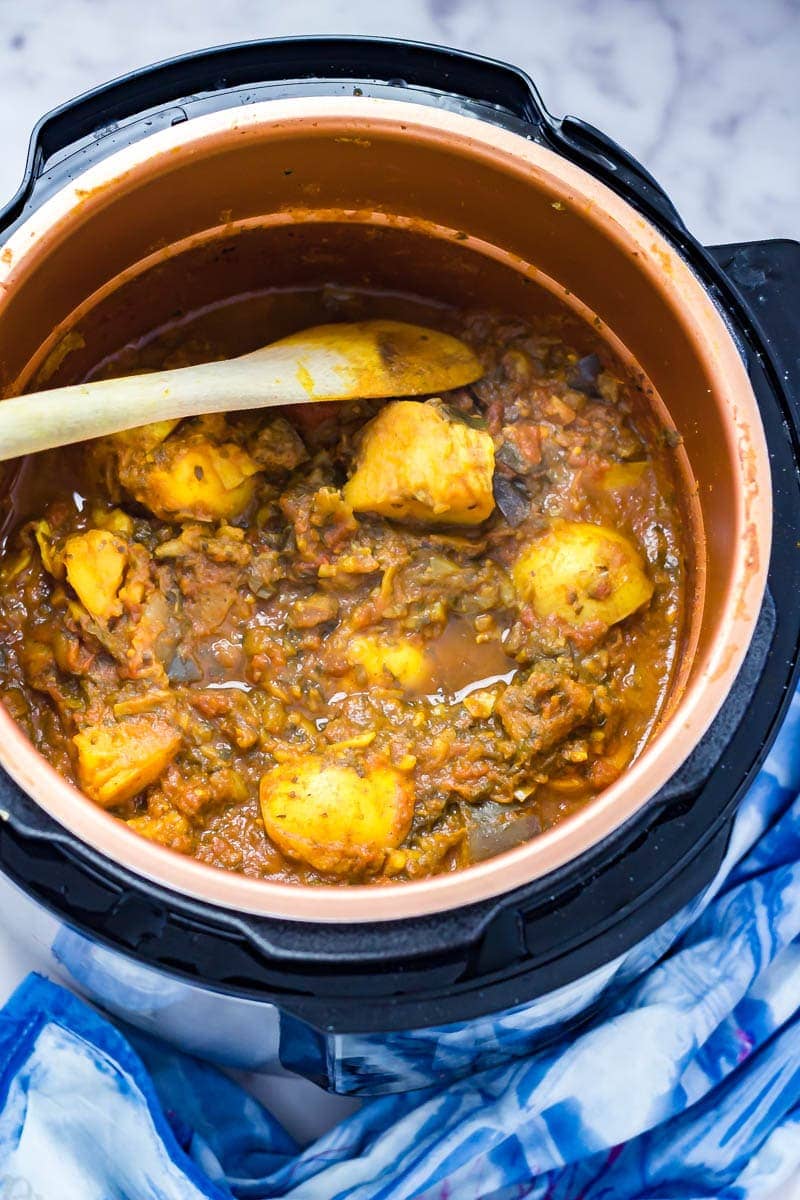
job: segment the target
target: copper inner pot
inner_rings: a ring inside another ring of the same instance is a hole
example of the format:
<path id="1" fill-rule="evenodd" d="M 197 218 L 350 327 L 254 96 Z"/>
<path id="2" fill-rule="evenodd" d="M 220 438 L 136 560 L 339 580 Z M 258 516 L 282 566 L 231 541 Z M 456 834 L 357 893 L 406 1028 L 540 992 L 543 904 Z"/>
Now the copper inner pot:
<path id="1" fill-rule="evenodd" d="M 173 314 L 269 287 L 311 287 L 327 281 L 423 296 L 431 301 L 521 315 L 569 309 L 578 324 L 598 329 L 619 355 L 637 365 L 666 426 L 674 422 L 684 441 L 675 454 L 685 482 L 685 534 L 690 553 L 690 601 L 679 670 L 656 734 L 634 766 L 585 810 L 531 842 L 453 875 L 388 887 L 308 888 L 248 879 L 209 868 L 139 838 L 79 794 L 36 753 L 3 709 L 0 713 L 0 763 L 62 825 L 144 876 L 226 907 L 301 919 L 361 921 L 387 919 L 446 909 L 508 890 L 558 867 L 610 833 L 647 802 L 690 753 L 720 708 L 746 651 L 763 595 L 769 553 L 771 494 L 766 448 L 755 401 L 735 345 L 708 295 L 673 249 L 636 212 L 597 181 L 546 150 L 485 122 L 403 103 L 356 97 L 277 101 L 216 113 L 146 138 L 104 161 L 45 203 L 8 241 L 0 256 L 0 382 L 5 394 L 80 379 L 127 342 L 146 336 Z M 252 323 L 232 334 L 231 351 L 250 349 L 264 340 Z"/>

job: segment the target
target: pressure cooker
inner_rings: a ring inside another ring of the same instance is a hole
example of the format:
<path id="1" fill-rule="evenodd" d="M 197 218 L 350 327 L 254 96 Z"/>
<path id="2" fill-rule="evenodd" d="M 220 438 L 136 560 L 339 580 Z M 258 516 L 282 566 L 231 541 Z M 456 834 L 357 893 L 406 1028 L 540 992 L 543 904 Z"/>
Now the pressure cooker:
<path id="1" fill-rule="evenodd" d="M 800 244 L 787 240 L 704 247 L 689 233 L 669 197 L 646 170 L 604 134 L 578 118 L 552 116 L 523 71 L 470 54 L 408 42 L 328 37 L 245 43 L 192 54 L 132 73 L 50 113 L 34 129 L 23 186 L 0 214 L 0 380 L 5 396 L 25 390 L 46 360 L 58 376 L 59 348 L 78 320 L 92 319 L 92 344 L 73 347 L 70 370 L 84 370 L 176 309 L 258 286 L 369 280 L 374 287 L 411 290 L 449 304 L 480 299 L 521 314 L 531 302 L 566 305 L 641 363 L 676 423 L 697 482 L 692 619 L 681 693 L 655 738 L 621 780 L 556 829 L 467 869 L 411 884 L 333 888 L 283 885 L 216 870 L 137 837 L 88 801 L 46 764 L 5 712 L 0 713 L 0 884 L 6 923 L 36 950 L 43 968 L 116 1015 L 217 1063 L 257 1071 L 299 1073 L 336 1092 L 370 1094 L 418 1087 L 536 1048 L 606 995 L 622 960 L 703 891 L 722 863 L 737 808 L 770 748 L 796 684 L 800 627 L 800 358 Z"/>

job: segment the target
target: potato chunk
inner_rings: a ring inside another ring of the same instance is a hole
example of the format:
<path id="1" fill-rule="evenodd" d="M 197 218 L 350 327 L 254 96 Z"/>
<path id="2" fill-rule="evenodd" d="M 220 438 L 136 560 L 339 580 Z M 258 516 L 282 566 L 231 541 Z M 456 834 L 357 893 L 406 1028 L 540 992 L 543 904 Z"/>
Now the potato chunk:
<path id="1" fill-rule="evenodd" d="M 259 465 L 240 447 L 230 442 L 218 446 L 208 441 L 168 442 L 158 448 L 152 462 L 146 465 L 130 487 L 135 498 L 164 520 L 176 518 L 209 521 L 234 518 L 240 515 L 252 500 L 255 488 L 254 476 L 259 472 Z"/>
<path id="2" fill-rule="evenodd" d="M 436 402 L 396 401 L 386 405 L 365 428 L 356 461 L 356 468 L 344 490 L 344 496 L 355 512 L 374 512 L 387 518 L 435 523 L 478 524 L 490 515 L 494 507 L 492 484 L 494 465 L 494 447 L 489 434 L 448 416 Z"/>
<path id="3" fill-rule="evenodd" d="M 173 758 L 181 742 L 181 733 L 161 718 L 128 720 L 112 725 L 89 726 L 72 739 L 78 753 L 78 777 L 80 785 L 89 798 L 104 807 L 112 807 L 128 800 L 157 780 Z"/>
<path id="4" fill-rule="evenodd" d="M 121 431 L 112 436 L 112 443 L 118 446 L 130 447 L 142 453 L 147 453 L 163 442 L 175 429 L 180 423 L 180 419 L 167 419 Z"/>
<path id="5" fill-rule="evenodd" d="M 134 531 L 134 521 L 129 515 L 119 508 L 108 510 L 96 506 L 91 510 L 90 518 L 93 526 L 100 529 L 105 530 L 124 538 L 130 538 Z"/>
<path id="6" fill-rule="evenodd" d="M 552 521 L 550 529 L 523 550 L 512 569 L 512 577 L 518 593 L 542 618 L 555 615 L 576 628 L 597 621 L 610 626 L 624 619 L 648 601 L 653 594 L 653 585 L 646 574 L 643 559 L 629 539 L 614 529 L 597 525 L 556 519 Z"/>
<path id="7" fill-rule="evenodd" d="M 66 542 L 63 555 L 67 579 L 81 602 L 91 615 L 100 620 L 107 620 L 122 613 L 122 605 L 118 596 L 128 561 L 128 546 L 124 540 L 106 529 L 91 529 L 69 537 Z"/>
<path id="8" fill-rule="evenodd" d="M 649 463 L 645 461 L 631 461 L 633 462 L 616 463 L 610 464 L 601 474 L 599 485 L 602 489 L 609 492 L 622 492 L 637 486 L 641 481 L 649 468 Z"/>
<path id="9" fill-rule="evenodd" d="M 308 755 L 294 763 L 281 764 L 262 777 L 260 788 L 261 810 L 267 833 L 279 849 L 291 858 L 302 861 L 323 872 L 339 875 L 380 869 L 388 851 L 398 846 L 409 832 L 413 815 L 414 793 L 411 778 L 387 765 L 375 765 L 362 776 L 353 767 Z"/>
<path id="10" fill-rule="evenodd" d="M 346 657 L 350 665 L 362 667 L 369 682 L 383 685 L 395 683 L 409 690 L 416 690 L 423 686 L 430 673 L 430 666 L 425 653 L 420 645 L 410 640 L 394 641 L 386 640 L 374 635 L 361 635 L 352 638 L 347 646 Z"/>

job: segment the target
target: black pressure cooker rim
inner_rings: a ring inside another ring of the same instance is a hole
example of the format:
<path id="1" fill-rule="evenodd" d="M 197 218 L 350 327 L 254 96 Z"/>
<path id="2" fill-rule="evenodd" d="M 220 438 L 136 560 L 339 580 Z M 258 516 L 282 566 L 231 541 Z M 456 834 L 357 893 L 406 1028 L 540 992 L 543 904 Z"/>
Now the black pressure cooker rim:
<path id="1" fill-rule="evenodd" d="M 24 184 L 0 217 L 0 231 L 6 233 L 57 188 L 121 145 L 156 128 L 224 104 L 259 100 L 295 88 L 349 89 L 382 96 L 403 85 L 403 98 L 428 102 L 443 94 L 470 112 L 540 141 L 602 179 L 659 228 L 694 270 L 723 314 L 747 363 L 765 426 L 772 461 L 775 519 L 768 593 L 747 659 L 713 727 L 678 774 L 620 830 L 559 870 L 503 896 L 433 916 L 362 925 L 334 925 L 261 918 L 218 908 L 152 884 L 86 846 L 59 825 L 5 775 L 0 776 L 0 864 L 7 875 L 64 921 L 95 941 L 207 988 L 268 1000 L 320 1028 L 366 1032 L 440 1025 L 515 1006 L 572 981 L 613 959 L 661 924 L 709 882 L 724 856 L 735 809 L 772 743 L 796 684 L 800 635 L 800 569 L 793 531 L 800 502 L 798 396 L 800 381 L 780 358 L 792 331 L 778 329 L 792 277 L 800 280 L 800 245 L 786 241 L 706 250 L 689 234 L 668 198 L 645 170 L 599 131 L 574 118 L 553 119 L 525 73 L 501 63 L 438 47 L 378 39 L 318 38 L 243 43 L 187 56 L 130 74 L 51 113 L 35 127 Z M 780 297 L 769 272 L 780 273 Z M 747 737 L 737 737 L 746 716 Z"/>

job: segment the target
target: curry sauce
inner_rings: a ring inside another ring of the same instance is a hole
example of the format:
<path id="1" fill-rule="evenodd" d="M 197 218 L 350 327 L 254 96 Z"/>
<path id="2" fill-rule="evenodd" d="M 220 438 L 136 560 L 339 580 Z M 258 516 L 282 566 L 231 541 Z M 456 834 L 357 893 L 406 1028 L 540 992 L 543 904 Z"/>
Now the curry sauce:
<path id="1" fill-rule="evenodd" d="M 164 423 L 35 457 L 20 466 L 0 574 L 0 697 L 43 755 L 90 798 L 147 838 L 222 869 L 297 883 L 403 881 L 456 869 L 536 835 L 574 812 L 617 778 L 644 745 L 667 695 L 681 639 L 685 574 L 679 497 L 670 446 L 645 398 L 601 345 L 589 353 L 574 346 L 558 323 L 514 321 L 477 314 L 447 318 L 486 364 L 479 383 L 438 397 L 314 405 Z M 126 351 L 126 372 L 211 356 L 215 349 L 193 347 L 188 333 L 184 358 L 174 338 Z"/>

